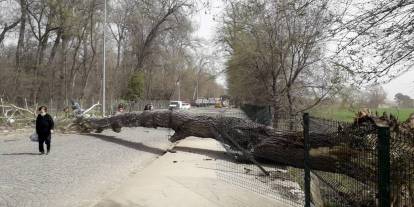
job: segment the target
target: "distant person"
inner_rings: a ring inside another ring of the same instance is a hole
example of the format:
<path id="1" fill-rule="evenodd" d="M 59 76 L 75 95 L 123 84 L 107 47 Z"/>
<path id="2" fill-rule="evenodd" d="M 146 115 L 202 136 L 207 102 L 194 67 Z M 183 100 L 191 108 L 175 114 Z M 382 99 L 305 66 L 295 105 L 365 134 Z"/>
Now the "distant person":
<path id="1" fill-rule="evenodd" d="M 84 111 L 81 107 L 79 103 L 73 100 L 71 100 L 72 105 L 71 107 L 76 118 L 77 117 L 82 117 Z"/>
<path id="2" fill-rule="evenodd" d="M 144 111 L 149 111 L 153 110 L 153 105 L 151 104 L 147 104 L 146 106 L 145 104 Z"/>
<path id="3" fill-rule="evenodd" d="M 118 107 L 117 111 L 116 111 L 115 115 L 118 115 L 124 113 L 124 108 L 123 104 L 119 104 Z"/>
<path id="4" fill-rule="evenodd" d="M 64 114 L 65 114 L 65 118 L 68 118 L 69 116 L 69 107 L 65 107 L 63 110 Z"/>
<path id="5" fill-rule="evenodd" d="M 47 115 L 47 108 L 46 106 L 42 106 L 38 108 L 39 113 L 36 120 L 36 133 L 38 134 L 39 150 L 40 153 L 43 154 L 45 153 L 43 144 L 46 143 L 47 149 L 46 155 L 47 154 L 49 154 L 51 146 L 51 135 L 53 132 L 54 126 L 54 122 L 52 118 L 48 113 Z"/>

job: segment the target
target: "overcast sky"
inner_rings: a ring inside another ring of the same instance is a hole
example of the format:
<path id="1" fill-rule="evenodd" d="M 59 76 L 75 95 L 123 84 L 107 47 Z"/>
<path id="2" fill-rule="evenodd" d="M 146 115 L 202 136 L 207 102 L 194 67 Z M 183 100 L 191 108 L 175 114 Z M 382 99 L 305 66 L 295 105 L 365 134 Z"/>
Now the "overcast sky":
<path id="1" fill-rule="evenodd" d="M 198 12 L 194 17 L 194 21 L 198 27 L 196 33 L 195 31 L 195 36 L 205 39 L 205 47 L 209 48 L 208 51 L 213 51 L 216 49 L 214 43 L 214 38 L 217 30 L 218 24 L 217 20 L 223 12 L 223 5 L 220 0 L 211 0 L 210 9 L 203 9 Z M 393 100 L 395 94 L 400 92 L 401 93 L 408 95 L 412 98 L 414 98 L 414 68 L 408 72 L 393 80 L 387 84 L 383 85 L 384 88 L 387 93 L 388 100 Z M 220 76 L 218 82 L 225 85 L 224 76 Z M 223 62 L 224 56 L 221 61 Z"/>
<path id="2" fill-rule="evenodd" d="M 408 95 L 412 98 L 414 98 L 414 67 L 412 70 L 393 80 L 389 83 L 384 85 L 384 89 L 386 90 L 388 99 L 392 99 L 393 100 L 395 94 L 400 92 L 406 95 Z"/>
<path id="3" fill-rule="evenodd" d="M 225 59 L 224 54 L 220 53 L 219 49 L 216 44 L 215 41 L 217 30 L 219 25 L 218 21 L 223 12 L 223 5 L 222 0 L 210 0 L 209 3 L 210 4 L 208 8 L 200 9 L 200 11 L 194 16 L 193 20 L 197 28 L 193 36 L 203 39 L 203 48 L 199 48 L 205 53 L 213 54 L 214 53 L 216 57 L 215 60 L 219 64 L 215 64 L 218 71 L 224 70 L 224 65 Z M 216 81 L 221 85 L 226 86 L 225 75 L 221 73 L 218 77 Z"/>

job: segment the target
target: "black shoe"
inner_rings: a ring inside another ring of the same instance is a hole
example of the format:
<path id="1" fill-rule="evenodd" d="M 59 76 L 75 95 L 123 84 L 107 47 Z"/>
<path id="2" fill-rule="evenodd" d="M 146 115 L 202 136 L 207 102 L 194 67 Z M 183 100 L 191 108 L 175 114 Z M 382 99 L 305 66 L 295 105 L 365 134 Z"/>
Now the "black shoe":
<path id="1" fill-rule="evenodd" d="M 48 151 L 47 150 L 46 155 L 48 155 L 50 151 Z"/>
<path id="2" fill-rule="evenodd" d="M 44 152 L 40 152 L 40 155 L 46 154 Z"/>

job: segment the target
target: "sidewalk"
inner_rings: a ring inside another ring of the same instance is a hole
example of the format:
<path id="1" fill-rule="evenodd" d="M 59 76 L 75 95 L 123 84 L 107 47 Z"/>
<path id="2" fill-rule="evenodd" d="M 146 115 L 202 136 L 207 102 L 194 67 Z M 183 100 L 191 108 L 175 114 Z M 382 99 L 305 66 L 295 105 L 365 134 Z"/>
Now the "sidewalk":
<path id="1" fill-rule="evenodd" d="M 221 158 L 226 159 L 224 151 L 216 141 L 212 139 L 187 138 L 175 146 L 176 153 L 167 153 L 155 161 L 139 173 L 131 177 L 118 189 L 96 204 L 95 207 L 130 207 L 134 206 L 157 207 L 217 207 L 221 206 L 230 207 L 246 207 L 250 206 L 271 207 L 283 207 L 288 205 L 278 201 L 224 182 L 218 178 L 216 171 L 217 162 L 215 158 Z"/>

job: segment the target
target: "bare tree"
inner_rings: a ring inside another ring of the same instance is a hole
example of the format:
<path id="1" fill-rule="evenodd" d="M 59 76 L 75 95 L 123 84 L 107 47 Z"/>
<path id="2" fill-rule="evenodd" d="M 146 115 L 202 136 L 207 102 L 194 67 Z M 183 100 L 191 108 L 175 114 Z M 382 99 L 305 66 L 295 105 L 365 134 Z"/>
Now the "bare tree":
<path id="1" fill-rule="evenodd" d="M 16 91 L 18 92 L 20 87 L 20 83 L 19 85 L 18 83 L 20 79 L 21 67 L 21 58 L 24 48 L 24 43 L 26 26 L 27 12 L 27 4 L 26 0 L 20 0 L 20 13 L 21 11 L 20 17 L 20 21 L 19 36 L 16 51 L 16 58 L 15 56 L 16 68 L 14 78 L 14 84 L 16 87 Z"/>
<path id="2" fill-rule="evenodd" d="M 379 1 L 369 0 L 367 1 L 346 1 L 342 5 L 338 1 L 337 8 L 345 8 L 342 16 L 336 17 L 336 23 L 330 31 L 338 44 L 336 49 L 335 54 L 332 58 L 333 63 L 349 72 L 355 79 L 358 83 L 377 83 L 387 81 L 411 69 L 413 65 L 414 49 L 414 44 L 413 40 L 414 36 L 414 19 L 412 15 L 414 11 L 414 2 L 411 0 L 383 0 Z"/>
<path id="3" fill-rule="evenodd" d="M 326 67 L 324 56 L 321 50 L 325 47 L 324 41 L 327 37 L 324 32 L 331 26 L 330 15 L 328 8 L 328 1 L 311 1 L 303 0 L 293 1 L 275 0 L 273 1 L 230 1 L 222 30 L 222 41 L 226 46 L 231 56 L 228 65 L 228 70 L 230 86 L 230 93 L 234 92 L 245 101 L 259 103 L 266 103 L 272 106 L 274 120 L 277 120 L 278 114 L 285 111 L 292 115 L 316 105 L 321 100 L 331 93 L 335 91 L 335 86 L 340 83 L 339 74 L 335 73 L 335 68 Z"/>
<path id="4" fill-rule="evenodd" d="M 367 103 L 370 108 L 377 108 L 382 104 L 384 103 L 386 98 L 386 94 L 383 88 L 379 86 L 375 86 L 371 88 L 370 88 L 367 93 Z"/>
<path id="5" fill-rule="evenodd" d="M 13 78 L 0 85 L 15 89 L 2 91 L 1 97 L 23 101 L 27 96 L 29 105 L 39 102 L 46 104 L 55 104 L 59 108 L 63 108 L 70 99 L 80 99 L 84 103 L 96 102 L 101 99 L 103 50 L 103 31 L 105 27 L 109 33 L 106 44 L 108 98 L 112 100 L 123 98 L 128 88 L 128 80 L 137 72 L 143 73 L 145 81 L 143 85 L 145 90 L 142 98 L 151 99 L 168 99 L 174 96 L 176 88 L 174 84 L 178 79 L 182 80 L 183 94 L 184 99 L 192 100 L 194 85 L 197 75 L 192 69 L 197 67 L 196 62 L 192 61 L 192 54 L 190 50 L 194 44 L 192 35 L 193 29 L 189 16 L 194 10 L 196 1 L 190 0 L 158 1 L 134 0 L 118 0 L 108 1 L 108 24 L 103 26 L 103 1 L 91 0 L 57 0 L 53 1 L 41 0 L 14 0 L 14 6 L 18 11 L 15 17 L 5 20 L 0 14 L 0 23 L 7 22 L 6 28 L 0 27 L 1 37 L 8 40 L 0 56 L 2 66 L 1 77 L 8 77 L 11 73 Z M 217 84 L 212 79 L 205 82 L 211 88 L 216 88 Z M 208 75 L 199 73 L 199 77 L 203 77 Z M 16 54 L 10 58 L 11 52 Z M 19 38 L 9 38 L 14 35 Z M 203 90 L 200 94 L 208 93 Z M 186 92 L 188 87 L 191 92 Z"/>
<path id="6" fill-rule="evenodd" d="M 16 6 L 17 3 L 9 1 L 0 1 L 0 10 L 1 10 L 5 11 L 0 14 L 0 44 L 2 43 L 6 35 L 6 33 L 10 32 L 19 24 L 20 20 L 20 18 L 16 15 L 15 14 L 16 9 L 8 9 L 8 7 L 12 7 Z"/>

